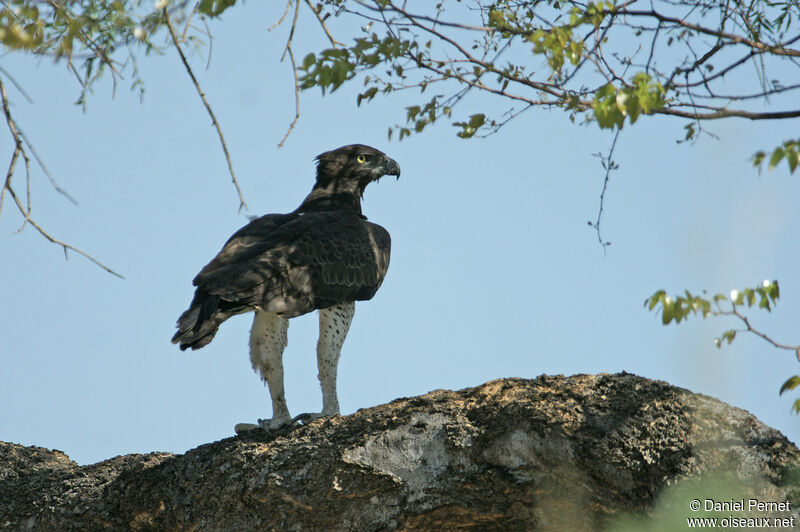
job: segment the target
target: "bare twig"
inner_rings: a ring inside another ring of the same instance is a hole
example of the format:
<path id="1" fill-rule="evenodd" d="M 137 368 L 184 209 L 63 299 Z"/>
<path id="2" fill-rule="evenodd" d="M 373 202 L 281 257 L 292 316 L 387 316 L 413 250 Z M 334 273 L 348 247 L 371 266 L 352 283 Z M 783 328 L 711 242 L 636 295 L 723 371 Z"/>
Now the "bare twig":
<path id="1" fill-rule="evenodd" d="M 18 135 L 28 148 L 54 189 L 75 205 L 79 203 L 65 190 L 58 185 L 41 158 L 36 151 L 33 145 L 19 126 L 15 122 L 13 135 Z M 24 90 L 9 73 L 0 67 L 0 73 L 10 80 L 17 90 L 31 103 L 34 103 Z M 26 150 L 22 150 L 22 154 L 25 159 L 28 170 L 29 177 L 29 161 Z"/>
<path id="2" fill-rule="evenodd" d="M 186 42 L 187 34 L 193 17 L 196 12 L 196 5 L 190 12 L 186 18 L 186 20 L 181 36 L 180 42 Z"/>
<path id="3" fill-rule="evenodd" d="M 288 0 L 285 9 L 284 13 L 281 16 L 273 25 L 269 27 L 267 31 L 271 31 L 282 24 L 290 9 L 292 4 L 292 0 Z"/>
<path id="4" fill-rule="evenodd" d="M 617 128 L 610 149 L 606 155 L 598 154 L 594 154 L 601 159 L 601 163 L 605 171 L 603 185 L 600 197 L 599 207 L 596 220 L 593 222 L 588 220 L 587 224 L 595 229 L 598 241 L 602 247 L 605 255 L 606 249 L 612 242 L 603 240 L 601 233 L 601 220 L 604 208 L 604 202 L 610 179 L 610 175 L 612 171 L 620 167 L 613 159 L 613 156 L 617 141 L 620 134 L 621 130 Z"/>
<path id="5" fill-rule="evenodd" d="M 723 310 L 717 301 L 716 303 L 717 311 L 712 310 L 711 314 L 715 316 L 733 316 L 737 318 L 744 324 L 745 328 L 732 330 L 736 333 L 743 332 L 750 333 L 762 339 L 774 347 L 779 349 L 793 351 L 798 361 L 800 361 L 800 345 L 791 345 L 778 342 L 766 334 L 754 328 L 747 317 L 739 312 L 735 303 L 732 303 L 731 310 Z"/>
<path id="6" fill-rule="evenodd" d="M 23 149 L 22 153 L 25 164 L 26 176 L 26 206 L 23 223 L 15 233 L 19 233 L 24 230 L 30 218 L 32 210 L 31 200 L 30 177 L 30 160 Z M 13 191 L 9 180 L 9 186 L 10 192 L 13 196 Z"/>
<path id="7" fill-rule="evenodd" d="M 294 32 L 296 28 L 298 19 L 300 0 L 296 0 L 294 13 L 292 23 L 290 27 L 289 35 L 287 41 L 285 48 L 281 57 L 281 61 L 283 61 L 286 55 L 291 48 Z"/>
<path id="8" fill-rule="evenodd" d="M 205 17 L 201 16 L 201 20 L 204 26 L 205 30 L 205 34 L 208 39 L 208 51 L 206 65 L 206 70 L 210 69 L 211 60 L 213 52 L 213 35 L 211 32 Z"/>
<path id="9" fill-rule="evenodd" d="M 9 72 L 0 66 L 0 71 L 14 86 L 20 93 L 30 104 L 34 103 L 31 97 L 27 93 L 24 89 Z"/>
<path id="10" fill-rule="evenodd" d="M 296 64 L 291 47 L 286 46 L 291 63 L 294 79 L 295 114 L 295 115 L 289 127 L 284 136 L 278 145 L 279 149 L 285 142 L 293 130 L 300 116 L 300 105 L 299 92 L 300 90 Z"/>
<path id="11" fill-rule="evenodd" d="M 107 272 L 121 279 L 125 277 L 118 273 L 102 263 L 89 254 L 73 246 L 53 237 L 47 232 L 31 218 L 27 216 L 27 221 L 44 237 L 51 242 L 62 247 L 67 258 L 67 251 L 70 250 L 75 252 L 83 256 Z M 24 207 L 14 192 L 9 186 L 8 191 L 9 193 L 15 201 L 19 210 L 24 213 Z"/>
<path id="12" fill-rule="evenodd" d="M 297 72 L 297 68 L 292 49 L 293 36 L 297 24 L 300 1 L 296 0 L 294 13 L 292 22 L 287 40 L 281 59 L 282 62 L 288 53 L 291 64 L 294 82 L 295 110 L 295 115 L 290 125 L 282 139 L 277 146 L 282 147 L 294 128 L 300 116 L 299 105 L 299 81 Z M 281 22 L 286 14 L 281 17 Z"/>
<path id="13" fill-rule="evenodd" d="M 300 0 L 295 0 L 295 8 L 287 42 L 281 57 L 282 62 L 288 54 L 291 63 L 294 83 L 295 115 L 285 134 L 277 146 L 282 147 L 294 128 L 300 116 L 300 97 L 299 99 L 300 87 L 296 62 L 293 53 L 292 45 L 294 33 L 297 25 L 300 4 Z M 334 48 L 340 43 L 337 43 L 328 29 L 324 21 L 320 16 L 318 10 L 311 4 L 309 0 L 304 0 L 307 5 L 315 15 L 320 25 Z M 278 21 L 267 30 L 270 31 L 282 23 L 287 15 L 291 6 L 291 0 L 288 1 L 285 11 Z"/>
<path id="14" fill-rule="evenodd" d="M 0 192 L 0 212 L 2 211 L 2 207 L 6 191 L 10 189 L 11 185 L 11 181 L 16 165 L 18 159 L 22 151 L 22 148 L 20 144 L 16 144 L 15 148 L 10 161 L 9 167 L 5 181 L 2 189 Z"/>
<path id="15" fill-rule="evenodd" d="M 334 48 L 336 48 L 338 44 L 342 44 L 336 42 L 326 25 L 324 19 L 320 17 L 319 11 L 311 4 L 310 0 L 305 0 L 305 2 L 311 10 L 315 15 L 320 25 Z"/>
<path id="16" fill-rule="evenodd" d="M 739 312 L 734 304 L 731 311 L 721 310 L 718 311 L 718 315 L 735 316 L 744 324 L 745 328 L 743 329 L 738 329 L 737 332 L 746 332 L 751 333 L 761 338 L 773 346 L 780 349 L 792 351 L 796 353 L 800 352 L 800 345 L 791 345 L 779 343 L 764 333 L 752 327 L 747 317 Z"/>
<path id="17" fill-rule="evenodd" d="M 19 133 L 34 158 L 53 187 L 58 193 L 62 195 L 72 203 L 77 206 L 78 204 L 77 200 L 72 197 L 68 192 L 59 186 L 46 166 L 41 158 L 36 151 L 33 145 L 23 131 L 20 128 Z"/>
<path id="18" fill-rule="evenodd" d="M 693 111 L 684 111 L 671 107 L 653 110 L 653 114 L 660 114 L 700 120 L 716 120 L 735 117 L 748 119 L 754 121 L 759 120 L 774 120 L 800 117 L 800 109 L 788 111 L 768 112 L 758 112 L 730 109 L 723 107 L 713 107 L 713 111 L 708 113 L 704 113 Z M 701 106 L 695 105 L 691 107 L 699 108 Z"/>
<path id="19" fill-rule="evenodd" d="M 112 275 L 120 278 L 124 277 L 82 250 L 53 237 L 31 217 L 29 181 L 30 170 L 29 159 L 26 152 L 25 145 L 32 149 L 30 145 L 21 133 L 11 114 L 5 86 L 0 78 L 0 102 L 8 126 L 14 141 L 15 147 L 0 196 L 0 208 L 6 191 L 12 197 L 19 211 L 25 217 L 21 230 L 29 223 L 33 227 L 44 237 L 51 242 L 62 247 L 66 258 L 68 249 L 83 256 Z M 15 192 L 12 186 L 12 178 L 20 155 L 25 159 L 27 178 L 26 184 L 28 188 L 27 192 L 28 200 L 27 209 Z"/>
<path id="20" fill-rule="evenodd" d="M 757 50 L 780 56 L 789 56 L 796 57 L 800 56 L 800 50 L 787 48 L 788 44 L 769 45 L 762 42 L 755 41 L 741 36 L 725 32 L 722 28 L 718 29 L 709 28 L 692 23 L 684 19 L 667 16 L 653 10 L 632 10 L 616 9 L 613 11 L 605 11 L 605 14 L 612 15 L 653 18 L 662 23 L 669 23 L 708 35 L 725 39 L 733 43 L 742 44 L 751 48 Z"/>
<path id="21" fill-rule="evenodd" d="M 175 31 L 171 22 L 166 7 L 163 11 L 164 19 L 174 45 L 186 70 L 198 93 L 207 111 L 218 134 L 230 174 L 240 202 L 239 211 L 248 208 L 234 172 L 231 160 L 225 139 L 217 119 L 184 54 L 179 42 Z"/>

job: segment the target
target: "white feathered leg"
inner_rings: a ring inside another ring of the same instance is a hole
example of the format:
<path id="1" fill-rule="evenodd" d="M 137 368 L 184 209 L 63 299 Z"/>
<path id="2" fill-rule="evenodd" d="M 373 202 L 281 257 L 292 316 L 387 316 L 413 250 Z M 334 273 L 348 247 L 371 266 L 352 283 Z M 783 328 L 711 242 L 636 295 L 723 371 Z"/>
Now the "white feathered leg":
<path id="1" fill-rule="evenodd" d="M 317 347 L 318 377 L 321 385 L 323 400 L 322 413 L 310 416 L 314 418 L 332 416 L 340 413 L 336 387 L 338 363 L 342 347 L 354 315 L 355 303 L 349 302 L 325 309 L 319 311 L 320 319 L 320 333 Z"/>
<path id="2" fill-rule="evenodd" d="M 284 373 L 282 361 L 282 355 L 287 343 L 288 320 L 281 317 L 274 313 L 257 310 L 255 316 L 250 335 L 250 356 L 253 368 L 267 384 L 272 402 L 272 419 L 259 420 L 259 425 L 244 423 L 237 424 L 235 429 L 237 434 L 260 426 L 267 430 L 280 428 L 288 424 L 292 421 L 286 402 L 284 387 Z"/>

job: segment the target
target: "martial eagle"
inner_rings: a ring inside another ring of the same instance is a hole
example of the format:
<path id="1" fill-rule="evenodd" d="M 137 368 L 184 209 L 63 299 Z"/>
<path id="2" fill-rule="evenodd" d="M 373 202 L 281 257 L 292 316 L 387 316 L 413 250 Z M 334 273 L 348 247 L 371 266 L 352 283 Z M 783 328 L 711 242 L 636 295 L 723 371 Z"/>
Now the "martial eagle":
<path id="1" fill-rule="evenodd" d="M 318 375 L 322 389 L 323 403 L 322 413 L 302 416 L 314 418 L 337 415 L 339 411 L 336 384 L 338 359 L 355 310 L 355 301 L 371 299 L 382 284 L 389 265 L 390 235 L 383 227 L 369 222 L 362 214 L 360 201 L 367 185 L 385 175 L 400 176 L 400 165 L 379 150 L 354 143 L 317 156 L 316 184 L 297 210 L 287 214 L 269 214 L 256 219 L 235 233 L 218 254 L 193 280 L 196 291 L 190 306 L 177 321 L 178 330 L 171 340 L 183 349 L 199 349 L 211 342 L 221 323 L 233 315 L 255 311 L 250 337 L 250 356 L 253 367 L 267 384 L 272 402 L 272 418 L 253 424 L 237 424 L 236 432 L 261 427 L 267 430 L 283 427 L 293 421 L 286 404 L 284 389 L 282 355 L 287 343 L 288 320 L 319 309 L 320 332 L 317 347 Z"/>

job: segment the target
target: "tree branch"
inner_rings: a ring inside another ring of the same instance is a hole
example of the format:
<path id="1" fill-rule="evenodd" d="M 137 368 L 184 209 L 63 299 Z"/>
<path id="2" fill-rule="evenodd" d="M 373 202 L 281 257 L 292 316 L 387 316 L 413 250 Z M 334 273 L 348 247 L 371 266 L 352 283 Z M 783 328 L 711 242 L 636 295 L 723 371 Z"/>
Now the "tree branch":
<path id="1" fill-rule="evenodd" d="M 166 8 L 163 8 L 163 16 L 174 45 L 186 70 L 198 93 L 207 111 L 218 134 L 230 174 L 240 202 L 239 211 L 248 208 L 234 172 L 231 160 L 225 139 L 218 121 L 183 52 Z"/>
<path id="2" fill-rule="evenodd" d="M 776 348 L 786 350 L 793 351 L 800 362 L 800 345 L 791 345 L 779 343 L 764 333 L 752 327 L 749 321 L 749 319 L 738 311 L 734 303 L 731 311 L 719 310 L 716 314 L 721 315 L 735 316 L 745 325 L 745 329 L 740 329 L 739 332 L 747 332 L 755 335 L 764 340 Z"/>
<path id="3" fill-rule="evenodd" d="M 296 64 L 291 47 L 287 44 L 286 50 L 289 56 L 293 73 L 294 83 L 295 114 L 295 115 L 290 125 L 281 141 L 279 142 L 278 147 L 282 147 L 294 128 L 300 116 L 300 103 L 299 94 L 300 90 Z"/>
<path id="4" fill-rule="evenodd" d="M 26 143 L 11 114 L 5 86 L 0 78 L 0 102 L 9 129 L 13 138 L 15 147 L 0 196 L 0 209 L 6 192 L 11 196 L 24 219 L 21 230 L 29 223 L 44 237 L 49 241 L 62 247 L 67 258 L 67 251 L 71 250 L 83 256 L 107 272 L 119 278 L 124 279 L 122 275 L 113 270 L 82 250 L 53 237 L 31 217 L 30 198 L 30 192 L 28 188 L 28 207 L 24 206 L 12 187 L 12 178 L 20 155 L 25 159 L 28 182 L 30 173 L 29 160 L 25 148 Z"/>
<path id="5" fill-rule="evenodd" d="M 785 48 L 783 44 L 771 45 L 745 38 L 741 36 L 724 32 L 721 28 L 717 30 L 705 27 L 689 22 L 682 18 L 677 18 L 664 15 L 654 10 L 633 10 L 619 9 L 621 10 L 604 11 L 605 15 L 616 16 L 625 16 L 654 18 L 662 23 L 669 23 L 708 35 L 724 39 L 737 44 L 742 44 L 751 48 L 778 56 L 800 57 L 800 50 Z"/>
<path id="6" fill-rule="evenodd" d="M 294 83 L 295 111 L 295 115 L 285 134 L 277 146 L 282 147 L 294 128 L 300 116 L 299 87 L 299 81 L 297 72 L 297 68 L 293 53 L 292 46 L 294 32 L 297 24 L 300 4 L 300 0 L 296 0 L 294 13 L 292 22 L 286 44 L 281 57 L 282 62 L 288 53 L 291 64 Z M 281 21 L 285 18 L 286 13 L 282 16 Z"/>
<path id="7" fill-rule="evenodd" d="M 320 16 L 319 11 L 311 4 L 310 0 L 305 0 L 305 2 L 309 8 L 315 15 L 318 21 L 324 32 L 328 38 L 332 46 L 335 48 L 342 43 L 337 43 L 330 32 L 325 23 L 324 19 Z"/>
<path id="8" fill-rule="evenodd" d="M 601 159 L 601 163 L 605 171 L 605 173 L 602 190 L 600 196 L 599 208 L 595 222 L 589 221 L 586 223 L 595 229 L 598 241 L 603 249 L 606 254 L 606 249 L 612 242 L 602 240 L 600 225 L 602 215 L 604 208 L 605 197 L 610 179 L 610 175 L 612 171 L 620 167 L 613 159 L 613 156 L 618 138 L 622 129 L 617 129 L 614 135 L 612 143 L 607 155 L 602 155 L 601 153 L 595 154 Z"/>

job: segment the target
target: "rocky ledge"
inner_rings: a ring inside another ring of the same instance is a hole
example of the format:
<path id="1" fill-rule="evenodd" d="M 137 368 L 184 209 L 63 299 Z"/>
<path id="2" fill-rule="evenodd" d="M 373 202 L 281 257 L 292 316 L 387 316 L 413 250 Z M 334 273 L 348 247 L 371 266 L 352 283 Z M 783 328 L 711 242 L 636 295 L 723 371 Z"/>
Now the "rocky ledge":
<path id="1" fill-rule="evenodd" d="M 204 445 L 180 455 L 165 453 L 123 456 L 81 467 L 59 451 L 0 442 L 0 530 L 205 530 L 683 530 L 691 518 L 766 519 L 776 529 L 800 528 L 800 451 L 786 438 L 745 411 L 668 384 L 624 373 L 495 380 L 477 387 L 456 391 L 441 390 L 270 434 L 250 433 Z"/>

